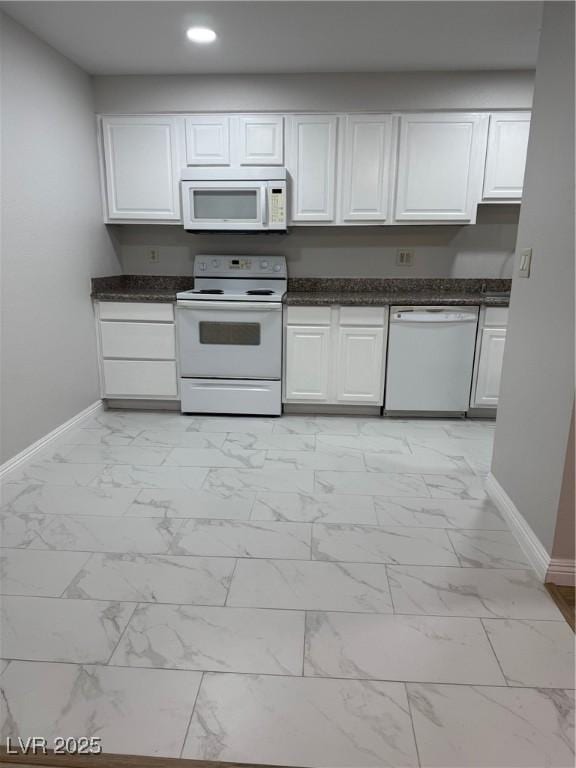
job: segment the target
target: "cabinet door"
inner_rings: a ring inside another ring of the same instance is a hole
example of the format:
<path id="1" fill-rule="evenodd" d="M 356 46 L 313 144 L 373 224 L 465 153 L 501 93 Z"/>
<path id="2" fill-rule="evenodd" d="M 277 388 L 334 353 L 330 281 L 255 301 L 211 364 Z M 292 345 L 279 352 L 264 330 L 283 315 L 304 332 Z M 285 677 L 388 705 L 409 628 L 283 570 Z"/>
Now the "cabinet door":
<path id="1" fill-rule="evenodd" d="M 181 119 L 174 117 L 145 116 L 141 117 L 102 117 L 103 143 L 103 158 L 107 204 L 107 219 L 111 221 L 118 220 L 180 220 L 180 197 L 179 193 L 180 163 Z"/>
<path id="2" fill-rule="evenodd" d="M 338 402 L 347 403 L 364 403 L 383 404 L 383 368 L 384 346 L 384 328 L 341 327 L 338 331 L 338 346 L 336 372 L 336 398 Z"/>
<path id="3" fill-rule="evenodd" d="M 384 221 L 388 218 L 392 124 L 392 117 L 383 115 L 350 115 L 346 117 L 343 153 L 342 201 L 342 221 Z"/>
<path id="4" fill-rule="evenodd" d="M 483 406 L 496 407 L 498 403 L 501 376 L 506 334 L 506 328 L 486 328 L 482 331 L 474 406 Z"/>
<path id="5" fill-rule="evenodd" d="M 283 116 L 271 115 L 255 115 L 251 116 L 240 116 L 238 120 L 238 164 L 242 166 L 251 165 L 263 166 L 274 165 L 282 165 L 284 160 Z"/>
<path id="6" fill-rule="evenodd" d="M 285 389 L 285 400 L 325 402 L 328 400 L 330 326 L 288 326 L 286 330 Z"/>
<path id="7" fill-rule="evenodd" d="M 185 118 L 186 134 L 186 161 L 188 166 L 226 166 L 230 164 L 230 117 L 223 115 L 198 115 Z"/>
<path id="8" fill-rule="evenodd" d="M 333 115 L 309 115 L 307 116 L 293 116 L 290 123 L 291 147 L 289 166 L 293 182 L 292 193 L 292 221 L 297 222 L 332 222 L 335 217 L 335 188 L 336 146 L 338 117 Z"/>
<path id="9" fill-rule="evenodd" d="M 400 120 L 400 144 L 398 164 L 395 218 L 400 221 L 475 221 L 476 207 L 482 193 L 483 165 L 488 117 L 476 114 L 415 114 L 402 116 Z"/>
<path id="10" fill-rule="evenodd" d="M 531 116 L 531 112 L 519 112 L 517 113 L 498 113 L 490 115 L 490 124 L 489 129 L 483 195 L 484 199 L 521 199 L 522 194 Z"/>

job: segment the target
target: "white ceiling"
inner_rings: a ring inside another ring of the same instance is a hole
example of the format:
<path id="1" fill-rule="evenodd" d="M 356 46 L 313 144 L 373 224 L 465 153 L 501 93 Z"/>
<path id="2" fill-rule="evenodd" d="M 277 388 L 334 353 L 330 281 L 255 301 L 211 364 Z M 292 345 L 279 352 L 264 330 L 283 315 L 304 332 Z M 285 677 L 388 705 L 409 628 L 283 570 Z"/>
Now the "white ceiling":
<path id="1" fill-rule="evenodd" d="M 268 2 L 121 2 L 26 2 L 0 2 L 0 7 L 91 74 L 271 73 L 324 72 L 442 69 L 515 69 L 535 67 L 541 15 L 540 2 L 438 2 L 431 0 L 424 2 L 284 2 L 280 0 Z M 197 46 L 186 41 L 185 30 L 192 25 L 210 26 L 219 34 L 217 42 L 208 46 Z"/>

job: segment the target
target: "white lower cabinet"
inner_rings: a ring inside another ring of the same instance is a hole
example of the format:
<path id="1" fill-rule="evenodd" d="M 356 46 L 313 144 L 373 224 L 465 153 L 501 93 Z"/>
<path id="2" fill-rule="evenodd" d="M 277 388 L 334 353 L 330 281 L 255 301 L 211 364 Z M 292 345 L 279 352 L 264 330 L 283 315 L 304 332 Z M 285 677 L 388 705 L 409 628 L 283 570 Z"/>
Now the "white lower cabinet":
<path id="1" fill-rule="evenodd" d="M 382 405 L 384 384 L 385 334 L 388 310 L 384 307 L 288 307 L 285 337 L 284 403 L 303 403 L 310 402 L 327 404 Z"/>
<path id="2" fill-rule="evenodd" d="M 290 326 L 286 330 L 286 348 L 285 363 L 286 367 L 285 386 L 285 400 L 299 400 L 328 402 L 328 395 L 330 351 L 330 338 L 331 330 L 329 326 Z"/>
<path id="3" fill-rule="evenodd" d="M 508 310 L 504 308 L 487 308 L 481 315 L 476 355 L 475 372 L 472 394 L 471 406 L 494 408 L 498 406 L 500 384 L 502 371 L 505 343 L 506 339 Z"/>
<path id="4" fill-rule="evenodd" d="M 176 359 L 174 312 L 172 304 L 155 304 L 135 302 L 97 302 L 96 309 L 101 393 L 103 398 L 134 399 L 176 399 L 178 395 L 178 381 Z"/>
<path id="5" fill-rule="evenodd" d="M 384 327 L 369 328 L 347 327 L 339 326 L 338 331 L 338 342 L 336 364 L 335 382 L 336 400 L 341 403 L 374 404 L 382 404 L 383 382 Z"/>

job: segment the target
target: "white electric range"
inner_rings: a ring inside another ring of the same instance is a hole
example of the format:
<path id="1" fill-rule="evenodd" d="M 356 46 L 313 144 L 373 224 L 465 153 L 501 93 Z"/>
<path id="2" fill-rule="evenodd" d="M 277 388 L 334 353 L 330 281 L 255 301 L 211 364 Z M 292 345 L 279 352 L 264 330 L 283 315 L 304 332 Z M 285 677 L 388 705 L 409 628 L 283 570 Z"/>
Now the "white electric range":
<path id="1" fill-rule="evenodd" d="M 287 286 L 286 260 L 281 256 L 212 256 L 196 256 L 194 267 L 195 288 L 177 294 L 177 330 L 180 376 L 181 412 L 281 415 L 282 331 L 282 302 Z"/>

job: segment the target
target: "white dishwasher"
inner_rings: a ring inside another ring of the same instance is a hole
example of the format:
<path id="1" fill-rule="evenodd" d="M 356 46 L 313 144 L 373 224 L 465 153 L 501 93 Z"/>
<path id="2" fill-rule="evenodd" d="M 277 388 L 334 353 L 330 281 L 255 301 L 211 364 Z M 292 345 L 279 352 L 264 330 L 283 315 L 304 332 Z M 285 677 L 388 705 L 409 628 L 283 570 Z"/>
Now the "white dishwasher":
<path id="1" fill-rule="evenodd" d="M 385 404 L 385 411 L 436 412 L 466 412 L 469 406 L 476 336 L 479 312 L 478 307 L 456 307 L 438 306 L 404 307 L 391 307 L 389 333 Z"/>

